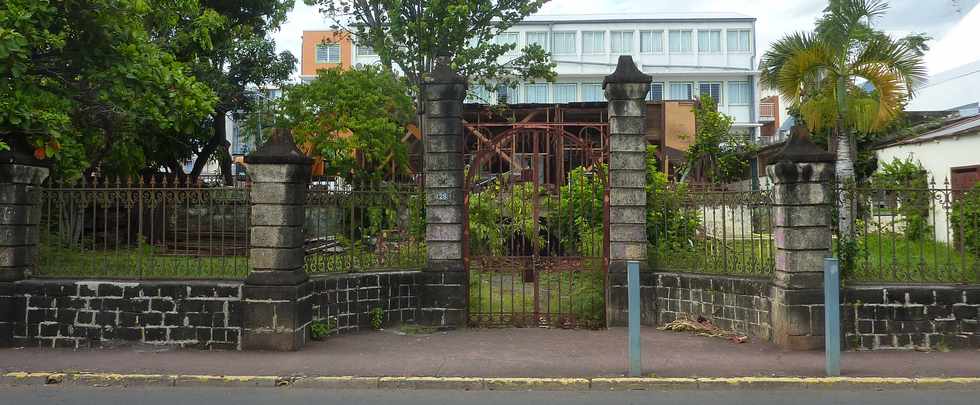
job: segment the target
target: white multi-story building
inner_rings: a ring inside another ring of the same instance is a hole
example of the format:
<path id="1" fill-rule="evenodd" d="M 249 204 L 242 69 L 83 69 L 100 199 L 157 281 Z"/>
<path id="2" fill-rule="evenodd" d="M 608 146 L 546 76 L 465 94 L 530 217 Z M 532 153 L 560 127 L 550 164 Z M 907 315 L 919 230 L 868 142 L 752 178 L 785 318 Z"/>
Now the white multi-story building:
<path id="1" fill-rule="evenodd" d="M 514 43 L 521 47 L 537 43 L 550 53 L 557 64 L 557 79 L 553 82 L 522 83 L 517 88 L 501 89 L 509 103 L 555 103 L 604 101 L 601 83 L 604 77 L 614 71 L 619 55 L 631 55 L 642 71 L 653 76 L 648 100 L 689 100 L 708 93 L 718 102 L 720 111 L 734 117 L 736 130 L 757 136 L 761 122 L 772 121 L 768 115 L 760 121 L 755 31 L 755 18 L 737 13 L 658 13 L 654 14 L 578 15 L 532 15 L 495 39 L 501 43 Z M 377 63 L 377 57 L 369 48 L 355 47 L 353 65 Z M 470 101 L 498 99 L 484 89 L 475 89 Z"/>

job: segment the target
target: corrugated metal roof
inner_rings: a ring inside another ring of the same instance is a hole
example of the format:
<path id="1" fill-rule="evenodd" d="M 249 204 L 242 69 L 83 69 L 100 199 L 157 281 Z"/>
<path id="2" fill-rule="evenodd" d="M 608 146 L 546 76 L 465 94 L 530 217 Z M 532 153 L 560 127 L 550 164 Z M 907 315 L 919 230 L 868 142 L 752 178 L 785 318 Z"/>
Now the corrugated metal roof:
<path id="1" fill-rule="evenodd" d="M 965 118 L 955 121 L 950 124 L 908 139 L 891 144 L 893 145 L 900 145 L 921 143 L 942 138 L 970 133 L 980 133 L 980 115 Z"/>
<path id="2" fill-rule="evenodd" d="M 525 17 L 523 21 L 517 24 L 567 23 L 604 22 L 641 22 L 674 21 L 717 20 L 728 20 L 753 21 L 757 18 L 748 15 L 731 12 L 660 12 L 658 13 L 640 13 L 574 14 L 554 14 L 550 15 L 544 14 Z"/>

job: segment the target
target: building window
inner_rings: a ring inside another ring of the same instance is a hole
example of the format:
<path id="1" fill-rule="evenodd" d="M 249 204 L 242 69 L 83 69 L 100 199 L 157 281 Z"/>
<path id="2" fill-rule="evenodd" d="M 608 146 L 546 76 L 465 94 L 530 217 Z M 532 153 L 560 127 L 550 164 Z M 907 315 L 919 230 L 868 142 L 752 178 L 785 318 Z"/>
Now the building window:
<path id="1" fill-rule="evenodd" d="M 576 53 L 576 32 L 552 32 L 552 53 L 558 55 L 572 55 Z"/>
<path id="2" fill-rule="evenodd" d="M 495 91 L 488 90 L 485 86 L 477 84 L 475 88 L 471 88 L 467 95 L 465 102 L 469 103 L 486 104 L 495 104 L 497 100 L 495 99 L 496 93 Z"/>
<path id="3" fill-rule="evenodd" d="M 553 85 L 553 97 L 554 103 L 568 103 L 577 101 L 577 84 L 573 83 L 557 83 Z"/>
<path id="4" fill-rule="evenodd" d="M 641 31 L 640 34 L 641 50 L 640 48 L 641 53 L 658 53 L 663 52 L 663 31 Z"/>
<path id="5" fill-rule="evenodd" d="M 751 105 L 752 99 L 751 89 L 748 81 L 732 81 L 728 83 L 728 89 L 729 105 Z"/>
<path id="6" fill-rule="evenodd" d="M 582 54 L 602 54 L 606 53 L 604 31 L 586 31 L 582 33 Z"/>
<path id="7" fill-rule="evenodd" d="M 356 55 L 361 56 L 376 56 L 377 54 L 372 47 L 368 45 L 358 44 L 356 47 Z"/>
<path id="8" fill-rule="evenodd" d="M 526 32 L 527 37 L 526 40 L 527 45 L 531 45 L 534 44 L 538 45 L 546 51 L 549 49 L 548 42 L 548 32 L 544 31 L 544 32 Z"/>
<path id="9" fill-rule="evenodd" d="M 633 31 L 613 31 L 611 34 L 611 49 L 612 53 L 621 55 L 624 54 L 632 54 L 633 52 L 632 48 L 633 42 Z"/>
<path id="10" fill-rule="evenodd" d="M 671 30 L 669 33 L 669 51 L 675 53 L 686 53 L 692 51 L 692 30 Z"/>
<path id="11" fill-rule="evenodd" d="M 601 84 L 597 83 L 586 83 L 582 85 L 582 97 L 583 101 L 588 102 L 598 102 L 605 101 L 604 93 Z"/>
<path id="12" fill-rule="evenodd" d="M 721 90 L 722 84 L 719 82 L 699 82 L 699 93 L 701 97 L 710 96 L 718 105 L 722 104 L 722 98 Z"/>
<path id="13" fill-rule="evenodd" d="M 502 84 L 499 84 L 496 89 L 496 95 L 497 99 L 491 101 L 496 103 L 505 104 L 513 104 L 518 103 L 518 87 L 508 87 Z"/>
<path id="14" fill-rule="evenodd" d="M 647 99 L 649 101 L 663 101 L 664 89 L 664 84 L 660 82 L 653 82 L 650 86 L 650 91 L 648 92 Z"/>
<path id="15" fill-rule="evenodd" d="M 548 103 L 548 84 L 525 84 L 525 103 Z"/>
<path id="16" fill-rule="evenodd" d="M 717 53 L 721 52 L 721 30 L 700 30 L 698 33 L 698 49 L 699 53 Z"/>
<path id="17" fill-rule="evenodd" d="M 750 34 L 750 30 L 727 30 L 727 48 L 729 52 L 749 52 L 751 47 Z"/>
<path id="18" fill-rule="evenodd" d="M 500 45 L 506 46 L 513 45 L 513 49 L 510 50 L 506 53 L 512 53 L 516 52 L 519 39 L 519 34 L 515 32 L 506 32 L 498 34 L 495 38 L 495 44 Z"/>
<path id="19" fill-rule="evenodd" d="M 316 45 L 316 63 L 320 64 L 331 63 L 340 63 L 340 45 L 336 43 L 324 43 Z"/>
<path id="20" fill-rule="evenodd" d="M 693 84 L 688 82 L 683 82 L 679 83 L 670 83 L 669 90 L 670 88 L 670 100 L 689 100 L 693 99 Z"/>

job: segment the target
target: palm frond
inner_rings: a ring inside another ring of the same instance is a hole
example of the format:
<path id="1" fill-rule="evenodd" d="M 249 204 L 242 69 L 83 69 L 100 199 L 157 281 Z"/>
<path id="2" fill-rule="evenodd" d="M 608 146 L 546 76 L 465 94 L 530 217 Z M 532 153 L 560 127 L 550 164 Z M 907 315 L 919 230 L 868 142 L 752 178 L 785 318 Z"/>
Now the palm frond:
<path id="1" fill-rule="evenodd" d="M 926 81 L 926 70 L 922 56 L 915 44 L 902 40 L 896 40 L 884 35 L 877 35 L 867 41 L 860 53 L 856 55 L 850 64 L 855 75 L 859 71 L 869 73 L 873 76 L 880 76 L 882 71 L 886 71 L 902 84 L 900 91 L 907 94 L 910 98 L 914 96 L 914 89 Z"/>
<path id="2" fill-rule="evenodd" d="M 827 75 L 826 71 L 833 70 L 833 61 L 828 49 L 818 41 L 813 33 L 798 32 L 789 35 L 773 43 L 771 49 L 764 54 L 760 63 L 760 83 L 766 87 L 778 91 L 786 98 L 796 103 L 802 100 L 803 90 L 811 85 L 817 85 Z"/>

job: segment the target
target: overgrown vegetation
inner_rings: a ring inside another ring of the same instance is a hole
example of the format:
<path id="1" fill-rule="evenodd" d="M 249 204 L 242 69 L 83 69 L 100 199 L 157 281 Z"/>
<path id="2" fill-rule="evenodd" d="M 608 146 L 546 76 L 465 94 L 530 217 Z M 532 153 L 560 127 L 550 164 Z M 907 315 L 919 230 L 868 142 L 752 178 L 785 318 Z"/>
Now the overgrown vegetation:
<path id="1" fill-rule="evenodd" d="M 747 156 L 755 150 L 755 145 L 747 137 L 731 131 L 734 118 L 718 111 L 716 102 L 711 96 L 704 94 L 694 108 L 696 127 L 693 142 L 686 153 L 687 161 L 682 170 L 684 180 L 688 182 L 711 183 L 726 183 L 742 179 L 748 168 Z"/>
<path id="2" fill-rule="evenodd" d="M 310 325 L 310 335 L 311 339 L 319 341 L 324 339 L 331 334 L 335 333 L 337 326 L 336 318 L 330 317 L 330 318 L 312 321 Z"/>
<path id="3" fill-rule="evenodd" d="M 883 192 L 888 204 L 894 205 L 895 212 L 900 218 L 903 225 L 902 229 L 905 237 L 913 241 L 918 241 L 932 236 L 932 227 L 929 223 L 929 217 L 930 205 L 933 195 L 930 191 L 926 172 L 919 161 L 913 161 L 911 156 L 904 160 L 894 158 L 892 162 L 885 162 L 873 176 L 872 185 Z"/>
<path id="4" fill-rule="evenodd" d="M 980 183 L 972 189 L 955 196 L 950 217 L 957 246 L 961 249 L 972 254 L 975 257 L 980 257 Z"/>

